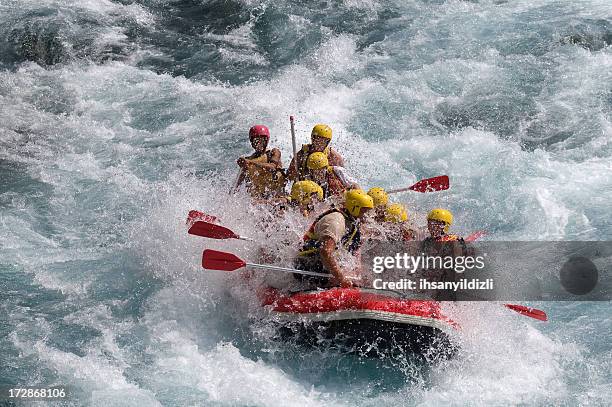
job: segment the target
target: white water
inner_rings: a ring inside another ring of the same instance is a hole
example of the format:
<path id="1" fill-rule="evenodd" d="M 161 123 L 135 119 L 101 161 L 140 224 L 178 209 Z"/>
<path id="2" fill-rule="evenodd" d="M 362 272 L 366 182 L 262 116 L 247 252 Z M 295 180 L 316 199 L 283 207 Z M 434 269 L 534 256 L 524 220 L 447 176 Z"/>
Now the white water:
<path id="1" fill-rule="evenodd" d="M 211 242 L 185 234 L 186 211 L 196 208 L 220 216 L 224 224 L 250 237 L 264 237 L 253 211 L 225 194 L 235 175 L 234 158 L 247 152 L 246 131 L 253 122 L 267 123 L 287 163 L 291 148 L 287 116 L 296 114 L 298 135 L 305 143 L 310 126 L 322 121 L 334 128 L 334 144 L 346 158 L 350 171 L 366 186 L 402 187 L 427 176 L 450 174 L 452 188 L 444 193 L 400 196 L 417 224 L 432 205 L 453 209 L 459 234 L 486 228 L 491 239 L 532 240 L 606 240 L 610 238 L 611 155 L 610 92 L 612 55 L 606 42 L 612 11 L 608 1 L 577 2 L 348 2 L 320 11 L 316 5 L 295 9 L 281 1 L 243 2 L 237 26 L 224 32 L 209 21 L 192 23 L 200 31 L 187 34 L 169 22 L 181 3 L 142 2 L 127 5 L 111 2 L 6 2 L 1 5 L 0 31 L 6 35 L 0 80 L 1 247 L 2 293 L 2 383 L 73 386 L 73 405 L 522 405 L 605 405 L 610 398 L 610 308 L 608 303 L 541 303 L 551 320 L 543 325 L 491 304 L 462 304 L 448 311 L 462 324 L 462 353 L 454 360 L 424 368 L 409 361 L 372 362 L 334 354 L 293 353 L 290 346 L 268 341 L 268 326 L 248 320 L 260 314 L 249 301 L 236 302 L 226 290 L 248 294 L 233 276 L 200 270 L 201 249 L 218 247 L 249 258 L 257 249 L 243 242 Z M 63 62 L 46 68 L 13 56 L 28 26 L 35 32 L 53 32 L 63 45 Z M 300 238 L 303 226 L 295 220 L 277 240 Z M 566 36 L 585 32 L 592 37 L 588 47 L 567 43 Z M 206 51 L 208 43 L 220 48 L 218 60 Z M 184 60 L 178 50 L 197 49 Z M 173 48 L 176 37 L 185 41 Z"/>

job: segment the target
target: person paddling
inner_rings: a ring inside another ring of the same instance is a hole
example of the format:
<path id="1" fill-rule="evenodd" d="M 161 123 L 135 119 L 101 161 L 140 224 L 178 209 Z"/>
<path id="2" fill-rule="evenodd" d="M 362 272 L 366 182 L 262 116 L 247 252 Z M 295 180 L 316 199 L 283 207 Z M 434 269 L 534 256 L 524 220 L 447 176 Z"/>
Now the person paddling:
<path id="1" fill-rule="evenodd" d="M 315 205 L 320 202 L 323 202 L 324 198 L 324 192 L 320 185 L 310 180 L 306 180 L 302 181 L 298 181 L 293 184 L 291 189 L 291 193 L 289 197 L 289 204 L 297 209 L 303 216 L 308 217 L 315 209 Z"/>
<path id="2" fill-rule="evenodd" d="M 465 245 L 464 239 L 455 234 L 448 234 L 449 229 L 453 222 L 453 214 L 448 210 L 440 208 L 435 208 L 428 213 L 427 218 L 427 228 L 430 234 L 431 235 L 424 240 L 424 243 L 437 242 L 459 242 Z"/>
<path id="3" fill-rule="evenodd" d="M 281 154 L 280 150 L 276 148 L 267 149 L 270 138 L 270 133 L 268 128 L 263 125 L 255 125 L 250 128 L 249 133 L 249 139 L 255 151 L 251 155 L 238 158 L 237 163 L 240 168 L 240 173 L 234 189 L 237 190 L 240 185 L 245 184 L 248 191 L 253 198 L 262 199 L 266 199 L 276 196 L 283 195 L 286 183 L 286 179 L 284 171 L 282 167 Z"/>
<path id="4" fill-rule="evenodd" d="M 358 189 L 359 187 L 355 179 L 349 176 L 343 167 L 329 165 L 328 157 L 323 152 L 315 152 L 310 155 L 307 160 L 307 171 L 306 178 L 315 182 L 320 185 L 323 190 L 325 199 L 334 196 L 342 195 L 347 189 Z"/>
<path id="5" fill-rule="evenodd" d="M 386 233 L 386 241 L 413 241 L 416 237 L 415 231 L 411 229 L 408 223 L 408 214 L 404 206 L 398 203 L 395 203 L 388 205 L 385 211 Z"/>
<path id="6" fill-rule="evenodd" d="M 311 134 L 311 144 L 304 144 L 290 163 L 288 171 L 288 177 L 291 181 L 308 179 L 306 175 L 308 173 L 307 164 L 307 159 L 312 153 L 319 152 L 324 153 L 328 159 L 329 165 L 344 167 L 344 159 L 329 145 L 332 139 L 332 130 L 328 125 L 322 124 L 318 124 L 313 127 Z"/>
<path id="7" fill-rule="evenodd" d="M 293 208 L 299 211 L 304 217 L 308 217 L 316 208 L 316 204 L 324 201 L 324 196 L 323 189 L 313 181 L 307 180 L 295 182 L 292 186 L 290 195 L 265 201 L 262 200 L 261 203 L 271 204 L 273 213 L 278 215 L 283 214 L 288 208 Z"/>
<path id="8" fill-rule="evenodd" d="M 455 234 L 449 234 L 449 229 L 453 222 L 453 216 L 451 212 L 445 209 L 439 208 L 435 208 L 428 213 L 427 218 L 427 226 L 430 236 L 424 239 L 421 245 L 422 252 L 429 256 L 434 256 L 442 258 L 452 257 L 454 258 L 466 256 L 468 253 L 468 249 L 463 238 Z M 448 282 L 456 281 L 456 273 L 453 268 L 448 268 L 442 267 L 438 269 L 429 269 L 423 272 L 423 276 L 431 281 Z M 456 292 L 452 292 L 448 290 L 440 290 L 432 294 L 432 298 L 439 300 L 443 300 L 452 301 L 456 300 Z"/>
<path id="9" fill-rule="evenodd" d="M 352 280 L 348 278 L 349 270 L 340 265 L 337 257 L 339 250 L 344 249 L 359 261 L 359 249 L 361 245 L 360 232 L 360 220 L 368 210 L 374 207 L 372 198 L 359 189 L 354 189 L 346 192 L 342 208 L 333 208 L 318 216 L 304 236 L 304 244 L 294 263 L 295 268 L 305 270 L 330 274 L 332 285 L 339 285 L 343 287 L 349 287 L 353 286 Z M 326 285 L 331 282 L 320 279 L 308 279 L 313 283 L 320 285 Z"/>

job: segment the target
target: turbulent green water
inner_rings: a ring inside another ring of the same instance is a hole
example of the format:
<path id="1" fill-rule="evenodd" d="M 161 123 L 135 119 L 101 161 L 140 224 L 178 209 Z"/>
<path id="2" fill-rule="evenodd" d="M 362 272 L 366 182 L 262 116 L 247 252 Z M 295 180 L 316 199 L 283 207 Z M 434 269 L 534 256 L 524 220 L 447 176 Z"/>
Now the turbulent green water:
<path id="1" fill-rule="evenodd" d="M 462 352 L 451 361 L 429 365 L 410 359 L 368 360 L 332 352 L 296 352 L 291 345 L 269 341 L 271 327 L 260 321 L 248 289 L 226 274 L 200 271 L 202 247 L 224 248 L 247 257 L 255 255 L 257 248 L 243 242 L 213 243 L 185 234 L 184 218 L 190 208 L 204 209 L 247 236 L 263 237 L 256 211 L 225 193 L 236 175 L 235 158 L 249 151 L 246 131 L 254 123 L 267 123 L 287 163 L 291 149 L 288 116 L 296 115 L 298 139 L 305 142 L 311 125 L 324 121 L 334 128 L 334 144 L 345 157 L 349 171 L 365 186 L 401 187 L 424 177 L 448 173 L 453 187 L 444 193 L 400 196 L 418 224 L 431 206 L 447 206 L 455 212 L 457 233 L 486 229 L 491 239 L 532 240 L 611 240 L 612 146 L 612 4 L 608 0 L 556 1 L 380 1 L 356 0 L 307 2 L 267 1 L 138 1 L 2 0 L 0 12 L 0 385 L 71 385 L 70 405 L 138 406 L 229 405 L 249 406 L 306 405 L 607 405 L 611 397 L 610 303 L 540 303 L 551 319 L 546 324 L 520 317 L 492 304 L 460 305 L 450 311 L 462 325 Z M 305 226 L 296 219 L 269 244 L 298 236 Z"/>

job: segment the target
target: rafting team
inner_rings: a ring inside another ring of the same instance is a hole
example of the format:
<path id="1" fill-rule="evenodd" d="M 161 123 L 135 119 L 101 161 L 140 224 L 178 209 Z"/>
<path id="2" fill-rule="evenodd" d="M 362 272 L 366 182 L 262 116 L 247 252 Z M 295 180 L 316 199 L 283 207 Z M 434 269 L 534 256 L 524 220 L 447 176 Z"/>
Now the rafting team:
<path id="1" fill-rule="evenodd" d="M 410 241 L 418 238 L 408 223 L 408 214 L 404 206 L 398 203 L 390 203 L 388 195 L 383 188 L 375 187 L 365 192 L 345 171 L 343 158 L 331 147 L 332 129 L 324 124 L 317 124 L 312 128 L 310 144 L 303 145 L 292 160 L 287 170 L 283 169 L 280 149 L 269 148 L 270 132 L 265 125 L 256 125 L 250 128 L 249 138 L 254 151 L 251 155 L 237 159 L 240 172 L 234 191 L 243 185 L 257 203 L 270 204 L 277 212 L 294 209 L 308 217 L 317 215 L 304 236 L 304 244 L 295 260 L 294 265 L 297 269 L 320 273 L 330 273 L 334 276 L 326 282 L 319 281 L 318 285 L 336 285 L 347 287 L 355 285 L 349 270 L 345 270 L 333 254 L 342 247 L 358 259 L 363 235 L 373 236 L 380 232 L 380 228 L 367 227 L 372 221 L 385 230 L 385 239 L 389 241 Z M 462 238 L 448 232 L 453 220 L 452 212 L 437 207 L 427 214 L 427 228 L 429 235 L 422 242 L 422 247 L 430 254 L 450 251 L 457 256 L 466 249 Z M 325 202 L 331 206 L 320 213 L 315 212 Z M 286 196 L 285 189 L 288 181 L 292 182 L 290 194 Z M 372 210 L 373 216 L 364 216 Z"/>

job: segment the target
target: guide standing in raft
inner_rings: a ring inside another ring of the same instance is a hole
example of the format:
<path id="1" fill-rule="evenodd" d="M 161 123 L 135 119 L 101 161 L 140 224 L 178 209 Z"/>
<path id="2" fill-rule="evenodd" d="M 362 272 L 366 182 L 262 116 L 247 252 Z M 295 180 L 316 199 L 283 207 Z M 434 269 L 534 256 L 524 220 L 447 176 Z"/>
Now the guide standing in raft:
<path id="1" fill-rule="evenodd" d="M 311 134 L 311 144 L 305 144 L 292 160 L 289 166 L 288 173 L 288 178 L 293 181 L 302 180 L 306 179 L 306 174 L 308 173 L 307 162 L 308 158 L 312 153 L 321 152 L 327 156 L 329 165 L 334 166 L 339 166 L 344 167 L 344 160 L 338 153 L 329 146 L 332 138 L 332 130 L 328 125 L 322 124 L 318 124 L 313 127 Z"/>

